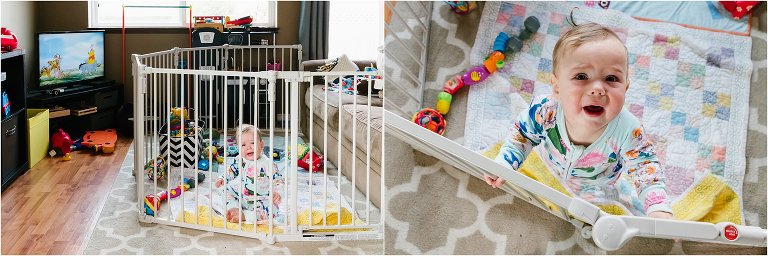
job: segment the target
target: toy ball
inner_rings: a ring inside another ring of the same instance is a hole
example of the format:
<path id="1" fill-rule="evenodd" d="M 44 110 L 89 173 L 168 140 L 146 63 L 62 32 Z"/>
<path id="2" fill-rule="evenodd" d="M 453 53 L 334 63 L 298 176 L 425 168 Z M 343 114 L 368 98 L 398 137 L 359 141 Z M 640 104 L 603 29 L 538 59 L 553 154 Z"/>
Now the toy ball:
<path id="1" fill-rule="evenodd" d="M 442 115 L 437 111 L 430 108 L 426 108 L 416 113 L 411 120 L 418 125 L 423 127 L 440 135 L 443 135 L 446 126 L 446 122 Z"/>
<path id="2" fill-rule="evenodd" d="M 167 171 L 167 166 L 165 161 L 162 157 L 158 157 L 154 160 L 150 161 L 149 162 L 145 164 L 144 169 L 146 170 L 148 178 L 153 181 L 155 175 L 154 174 L 155 168 L 156 166 L 157 172 L 157 179 L 160 180 L 164 179 L 166 175 Z"/>
<path id="3" fill-rule="evenodd" d="M 0 30 L 0 34 L 3 34 L 0 38 L 0 48 L 2 48 L 2 52 L 7 52 L 12 51 L 18 47 L 18 40 L 15 34 L 10 30 L 4 27 L 3 26 Z"/>

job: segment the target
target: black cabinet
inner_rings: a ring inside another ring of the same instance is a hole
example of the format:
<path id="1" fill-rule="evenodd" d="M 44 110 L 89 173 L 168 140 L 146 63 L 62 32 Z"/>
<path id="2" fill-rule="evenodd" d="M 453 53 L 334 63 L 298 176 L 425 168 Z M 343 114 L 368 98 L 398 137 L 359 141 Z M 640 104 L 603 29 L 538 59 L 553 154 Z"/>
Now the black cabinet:
<path id="1" fill-rule="evenodd" d="M 28 148 L 28 134 L 26 108 L 26 85 L 24 79 L 24 53 L 22 49 L 18 49 L 7 53 L 2 53 L 2 82 L 0 82 L 0 90 L 6 94 L 10 104 L 10 112 L 6 115 L 4 110 L 2 117 L 2 123 L 0 133 L 2 137 L 0 145 L 2 152 L 2 157 L 0 165 L 0 170 L 2 173 L 2 190 L 6 189 L 8 185 L 19 176 L 29 169 Z"/>
<path id="2" fill-rule="evenodd" d="M 52 95 L 42 92 L 35 94 L 30 94 L 28 99 L 30 107 L 39 108 L 51 108 L 57 106 L 62 106 L 66 107 L 75 105 L 80 106 L 92 106 L 98 108 L 95 113 L 77 116 L 72 113 L 68 116 L 53 118 L 49 120 L 51 134 L 60 128 L 69 134 L 72 139 L 80 138 L 84 135 L 86 131 L 101 130 L 113 128 L 117 128 L 117 111 L 122 103 L 122 96 L 119 89 L 121 87 L 113 82 L 109 82 L 96 85 L 85 85 L 72 89 L 67 89 L 62 93 L 58 95 Z M 120 128 L 116 132 L 121 133 Z"/>

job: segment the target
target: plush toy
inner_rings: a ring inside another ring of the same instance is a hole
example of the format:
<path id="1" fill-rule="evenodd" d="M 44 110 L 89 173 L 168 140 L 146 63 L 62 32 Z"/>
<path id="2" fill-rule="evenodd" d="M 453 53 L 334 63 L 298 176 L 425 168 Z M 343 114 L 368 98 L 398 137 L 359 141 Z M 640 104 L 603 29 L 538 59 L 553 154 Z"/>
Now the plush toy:
<path id="1" fill-rule="evenodd" d="M 755 6 L 760 2 L 758 1 L 720 1 L 724 8 L 731 13 L 733 18 L 737 20 L 742 18 L 750 14 Z"/>
<path id="2" fill-rule="evenodd" d="M 0 47 L 2 50 L 2 52 L 9 52 L 15 50 L 18 46 L 18 41 L 14 33 L 10 30 L 4 27 L 0 28 Z"/>
<path id="3" fill-rule="evenodd" d="M 70 151 L 71 153 L 71 147 L 73 144 L 73 142 L 69 135 L 61 129 L 60 129 L 52 135 L 51 142 L 52 146 L 54 150 L 50 156 L 56 155 L 57 152 L 64 155 L 63 160 L 67 161 L 71 160 Z"/>
<path id="4" fill-rule="evenodd" d="M 445 132 L 446 122 L 442 115 L 437 111 L 433 109 L 429 108 L 425 108 L 414 115 L 412 119 L 413 122 L 429 130 L 441 135 Z"/>

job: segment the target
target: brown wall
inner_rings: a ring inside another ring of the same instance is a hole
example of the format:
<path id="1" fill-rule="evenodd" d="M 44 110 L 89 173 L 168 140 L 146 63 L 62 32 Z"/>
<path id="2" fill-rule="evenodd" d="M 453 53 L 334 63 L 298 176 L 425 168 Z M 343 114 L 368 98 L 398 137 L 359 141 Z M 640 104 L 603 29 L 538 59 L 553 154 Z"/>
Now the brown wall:
<path id="1" fill-rule="evenodd" d="M 180 47 L 189 47 L 189 35 L 187 29 L 130 29 L 126 31 L 125 46 L 125 77 L 124 98 L 127 104 L 132 102 L 132 81 L 130 55 L 149 53 Z M 88 2 L 35 2 L 35 31 L 83 30 L 88 28 Z M 279 32 L 277 36 L 277 44 L 298 44 L 298 32 L 300 8 L 300 2 L 277 2 Z M 105 52 L 106 78 L 121 82 L 121 29 L 108 29 L 105 41 L 106 47 Z M 27 52 L 34 55 L 34 50 L 29 49 Z M 62 18 L 63 14 L 67 18 Z"/>
<path id="2" fill-rule="evenodd" d="M 2 9 L 2 13 L 0 15 L 0 25 L 9 29 L 15 34 L 19 43 L 19 48 L 24 49 L 26 54 L 24 58 L 25 81 L 25 85 L 30 84 L 30 74 L 35 73 L 36 68 L 34 67 L 35 63 L 34 58 L 35 53 L 34 49 L 35 41 L 35 6 L 33 2 L 13 1 L 2 1 L 0 4 L 0 9 Z"/>

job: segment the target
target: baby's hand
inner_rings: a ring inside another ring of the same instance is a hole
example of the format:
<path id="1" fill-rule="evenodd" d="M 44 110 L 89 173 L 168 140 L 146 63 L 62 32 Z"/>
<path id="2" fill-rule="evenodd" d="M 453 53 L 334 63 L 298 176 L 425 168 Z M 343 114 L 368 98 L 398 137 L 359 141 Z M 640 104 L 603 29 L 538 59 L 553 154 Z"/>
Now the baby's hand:
<path id="1" fill-rule="evenodd" d="M 215 186 L 215 188 L 219 188 L 220 187 L 224 184 L 224 180 L 221 178 L 220 178 L 216 181 Z"/>
<path id="2" fill-rule="evenodd" d="M 236 208 L 230 208 L 227 212 L 226 217 L 228 222 L 237 223 L 239 223 L 240 219 L 244 219 L 245 218 L 244 213 L 243 213 Z"/>
<path id="3" fill-rule="evenodd" d="M 494 188 L 499 188 L 503 185 L 505 181 L 503 178 L 499 177 L 494 177 L 486 174 L 485 176 L 484 174 L 484 179 L 487 184 Z"/>
<path id="4" fill-rule="evenodd" d="M 665 219 L 674 219 L 672 214 L 667 212 L 659 211 L 655 211 L 648 214 L 648 217 L 654 218 Z"/>

